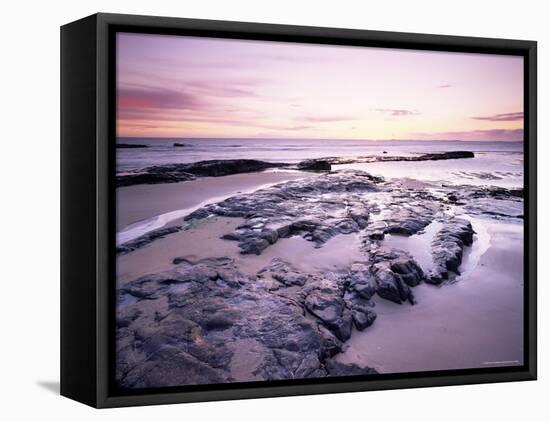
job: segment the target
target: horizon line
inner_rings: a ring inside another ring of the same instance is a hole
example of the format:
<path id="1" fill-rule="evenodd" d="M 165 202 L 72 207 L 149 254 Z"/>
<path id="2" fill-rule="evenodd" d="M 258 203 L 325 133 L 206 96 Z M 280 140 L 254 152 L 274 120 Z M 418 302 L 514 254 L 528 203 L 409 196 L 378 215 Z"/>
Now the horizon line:
<path id="1" fill-rule="evenodd" d="M 506 143 L 517 142 L 525 142 L 525 139 L 519 140 L 474 140 L 452 139 L 425 139 L 403 138 L 376 139 L 356 138 L 309 138 L 287 137 L 223 137 L 211 136 L 207 137 L 177 136 L 118 136 L 117 134 L 116 139 L 138 139 L 179 140 L 185 139 L 194 140 L 226 140 L 277 140 L 281 139 L 290 140 L 315 140 L 338 141 L 353 141 L 376 142 L 398 141 L 399 142 L 502 142 Z"/>

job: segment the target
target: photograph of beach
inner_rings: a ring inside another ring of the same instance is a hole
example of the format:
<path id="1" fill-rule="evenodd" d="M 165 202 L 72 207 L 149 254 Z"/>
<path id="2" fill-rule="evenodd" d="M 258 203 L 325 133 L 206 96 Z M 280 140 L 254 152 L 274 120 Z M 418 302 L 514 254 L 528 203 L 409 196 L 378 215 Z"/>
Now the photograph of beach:
<path id="1" fill-rule="evenodd" d="M 427 51 L 131 33 L 118 33 L 116 43 L 116 253 L 116 385 L 132 389 L 388 374 L 520 366 L 524 364 L 524 173 L 523 58 L 519 56 Z"/>

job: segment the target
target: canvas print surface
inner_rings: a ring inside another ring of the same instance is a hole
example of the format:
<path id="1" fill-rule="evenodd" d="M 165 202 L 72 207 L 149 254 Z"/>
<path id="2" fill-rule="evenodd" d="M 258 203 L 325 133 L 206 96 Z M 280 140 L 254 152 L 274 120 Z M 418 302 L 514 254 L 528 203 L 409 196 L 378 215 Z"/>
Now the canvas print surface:
<path id="1" fill-rule="evenodd" d="M 116 141 L 116 385 L 131 389 L 336 377 L 500 367 L 523 365 L 523 254 L 524 250 L 523 57 L 126 33 L 116 34 L 117 137 Z"/>

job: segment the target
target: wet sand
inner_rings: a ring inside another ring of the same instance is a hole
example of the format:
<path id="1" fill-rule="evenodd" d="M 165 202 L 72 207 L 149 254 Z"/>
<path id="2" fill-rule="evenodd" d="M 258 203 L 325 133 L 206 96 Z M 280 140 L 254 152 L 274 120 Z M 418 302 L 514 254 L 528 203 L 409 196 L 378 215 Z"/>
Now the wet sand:
<path id="1" fill-rule="evenodd" d="M 174 267 L 172 260 L 177 257 L 185 257 L 191 259 L 198 259 L 209 256 L 230 256 L 238 254 L 239 249 L 237 243 L 220 239 L 223 234 L 230 232 L 245 220 L 234 218 L 218 218 L 191 229 L 173 234 L 158 240 L 147 246 L 117 258 L 117 283 L 120 285 L 145 275 L 168 270 Z"/>
<path id="2" fill-rule="evenodd" d="M 522 252 L 523 230 L 521 224 L 486 221 L 491 245 L 480 258 L 476 268 L 463 274 L 457 282 L 439 287 L 423 284 L 413 289 L 418 305 L 398 305 L 376 298 L 377 321 L 363 332 L 355 331 L 347 344 L 348 349 L 337 358 L 340 362 L 367 364 L 384 373 L 424 371 L 514 365 L 521 365 L 523 361 L 523 256 Z M 468 266 L 470 257 L 466 256 L 463 266 Z"/>
<path id="3" fill-rule="evenodd" d="M 314 173 L 283 171 L 264 171 L 266 172 L 238 174 L 221 177 L 207 177 L 189 181 L 170 184 L 142 185 L 123 187 L 117 189 L 117 232 L 133 223 L 159 215 L 181 209 L 191 208 L 210 198 L 225 198 L 244 191 L 259 188 L 263 185 L 273 184 L 312 176 Z"/>
<path id="4" fill-rule="evenodd" d="M 359 237 L 355 234 L 337 236 L 331 239 L 321 248 L 315 248 L 314 244 L 298 236 L 282 239 L 268 248 L 260 255 L 241 255 L 237 242 L 221 239 L 221 236 L 234 230 L 239 225 L 245 220 L 238 218 L 214 217 L 190 229 L 170 235 L 145 247 L 119 257 L 117 261 L 117 278 L 119 285 L 148 274 L 169 270 L 175 266 L 171 263 L 175 257 L 182 257 L 193 260 L 210 257 L 229 257 L 235 260 L 237 266 L 242 273 L 253 276 L 259 271 L 270 264 L 273 258 L 281 258 L 286 261 L 293 263 L 297 269 L 308 272 L 332 270 L 348 266 L 365 258 L 359 249 Z"/>

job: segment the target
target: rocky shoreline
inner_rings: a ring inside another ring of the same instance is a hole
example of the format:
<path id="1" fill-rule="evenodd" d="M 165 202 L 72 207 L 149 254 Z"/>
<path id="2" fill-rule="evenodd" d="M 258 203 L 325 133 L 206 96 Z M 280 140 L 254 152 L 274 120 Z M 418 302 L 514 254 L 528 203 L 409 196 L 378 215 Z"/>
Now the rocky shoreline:
<path id="1" fill-rule="evenodd" d="M 410 162 L 427 161 L 433 161 L 459 159 L 474 158 L 475 154 L 470 151 L 447 151 L 449 152 L 434 153 L 420 154 L 408 156 L 389 156 L 385 155 L 381 156 L 370 156 L 346 157 L 328 157 L 312 160 L 309 161 L 321 162 L 325 162 L 331 165 L 353 164 L 362 163 L 406 161 Z"/>
<path id="2" fill-rule="evenodd" d="M 411 156 L 362 156 L 350 158 L 338 157 L 330 157 L 305 160 L 295 164 L 279 162 L 270 162 L 248 159 L 214 160 L 201 161 L 187 164 L 171 164 L 148 167 L 142 170 L 116 175 L 116 187 L 144 184 L 175 183 L 185 181 L 194 180 L 198 177 L 219 177 L 233 174 L 257 172 L 273 168 L 291 168 L 309 171 L 330 171 L 333 165 L 395 161 L 428 161 L 473 158 L 475 153 L 468 151 L 450 151 L 440 153 L 422 154 Z M 145 145 L 118 144 L 116 148 L 135 148 L 148 147 Z M 184 146 L 182 143 L 176 146 Z"/>
<path id="3" fill-rule="evenodd" d="M 220 202 L 203 207 L 185 217 L 180 224 L 152 232 L 120 247 L 117 253 L 125 254 L 146 246 L 157 239 L 184 231 L 188 227 L 211 217 L 237 217 L 245 221 L 235 229 L 223 235 L 223 239 L 237 243 L 242 255 L 259 255 L 281 239 L 297 235 L 321 249 L 333 236 L 355 233 L 360 237 L 364 258 L 346 267 L 320 273 L 300 271 L 290 263 L 278 258 L 253 275 L 241 273 L 232 258 L 215 256 L 197 260 L 174 256 L 172 270 L 144 276 L 117 287 L 117 379 L 121 386 L 131 388 L 244 381 L 326 377 L 376 373 L 376 369 L 338 362 L 334 359 L 343 349 L 355 330 L 365 330 L 376 321 L 375 301 L 381 299 L 400 304 L 416 304 L 413 288 L 421 283 L 440 285 L 458 276 L 465 249 L 476 241 L 470 221 L 460 215 L 475 215 L 498 219 L 521 219 L 523 210 L 522 192 L 503 188 L 464 186 L 443 186 L 431 189 L 414 189 L 359 171 L 336 171 L 317 175 L 308 179 L 286 182 L 245 195 L 237 195 Z M 432 268 L 423 270 L 409 251 L 386 247 L 384 240 L 387 236 L 411 236 L 422 232 L 434 221 L 441 225 L 431 240 Z M 244 370 L 236 364 L 243 359 L 251 364 Z"/>

